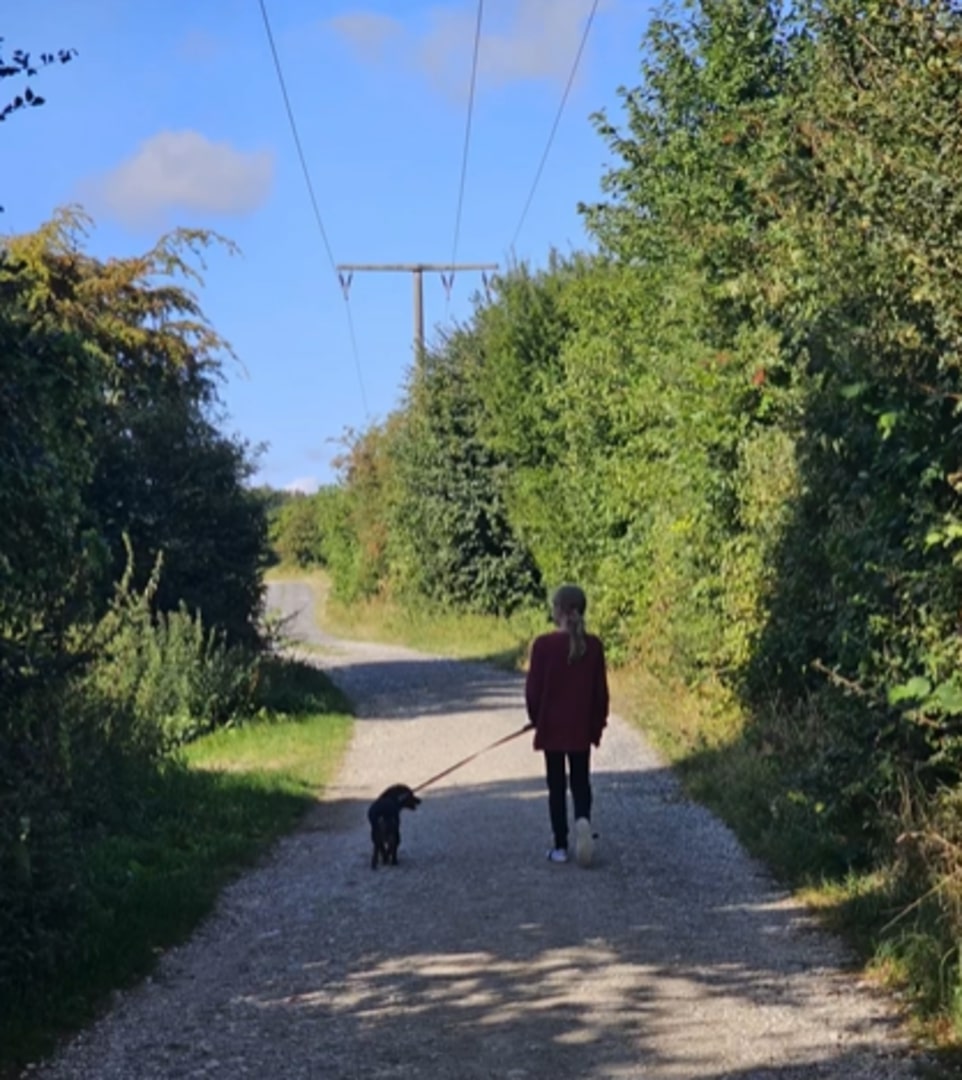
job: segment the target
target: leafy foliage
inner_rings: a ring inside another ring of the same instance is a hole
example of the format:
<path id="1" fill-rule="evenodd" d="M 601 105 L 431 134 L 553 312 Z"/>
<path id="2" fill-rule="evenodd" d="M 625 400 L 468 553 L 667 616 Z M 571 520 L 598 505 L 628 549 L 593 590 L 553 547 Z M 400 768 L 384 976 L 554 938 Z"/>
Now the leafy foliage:
<path id="1" fill-rule="evenodd" d="M 308 567 L 322 562 L 322 538 L 317 501 L 309 496 L 295 495 L 278 506 L 271 522 L 271 541 L 275 551 L 281 561 L 300 567 Z"/>
<path id="2" fill-rule="evenodd" d="M 98 261 L 81 251 L 83 218 L 65 211 L 36 234 L 8 238 L 0 255 L 0 971 L 0 997 L 23 1015 L 83 952 L 82 927 L 97 914 L 84 878 L 85 853 L 103 834 L 119 834 L 136 817 L 171 747 L 249 711 L 255 686 L 266 529 L 264 504 L 243 486 L 253 467 L 246 446 L 222 435 L 215 426 L 216 382 L 226 345 L 207 324 L 194 296 L 175 279 L 195 275 L 190 261 L 212 237 L 186 231 L 165 238 L 146 257 Z M 164 575 L 151 574 L 164 558 Z"/>
<path id="3" fill-rule="evenodd" d="M 395 434 L 394 425 L 379 425 L 361 433 L 346 431 L 343 437 L 344 452 L 336 462 L 345 482 L 341 485 L 322 489 L 317 496 L 320 518 L 322 559 L 331 572 L 335 594 L 339 599 L 349 602 L 372 595 L 384 587 L 388 573 L 388 533 L 393 494 L 392 456 L 388 449 Z"/>
<path id="4" fill-rule="evenodd" d="M 152 602 L 161 580 L 162 562 L 160 558 L 143 594 L 131 591 L 132 563 L 117 589 L 113 603 L 94 630 L 88 646 L 99 658 L 86 675 L 83 687 L 107 715 L 130 718 L 137 728 L 125 736 L 125 743 L 138 746 L 153 758 L 250 712 L 256 680 L 256 657 L 239 646 L 226 646 L 222 634 L 207 630 L 200 615 L 192 616 L 185 608 L 155 615 Z M 115 721 L 110 726 L 115 733 L 119 727 Z"/>
<path id="5" fill-rule="evenodd" d="M 0 37 L 0 80 L 21 76 L 29 78 L 35 77 L 40 69 L 56 63 L 67 64 L 78 54 L 72 49 L 60 49 L 53 53 L 45 52 L 40 54 L 38 59 L 32 61 L 30 54 L 20 49 L 14 50 L 8 60 L 4 59 L 2 51 L 4 38 Z M 45 99 L 34 92 L 27 84 L 22 91 L 18 93 L 4 105 L 0 105 L 0 123 L 16 112 L 21 110 L 35 108 L 45 104 Z M 0 205 L 0 213 L 4 209 Z"/>
<path id="6" fill-rule="evenodd" d="M 402 591 L 440 605 L 453 605 L 465 611 L 493 614 L 509 614 L 533 595 L 538 581 L 532 558 L 510 530 L 502 489 L 507 470 L 495 451 L 485 446 L 478 432 L 483 421 L 475 377 L 483 336 L 456 330 L 437 352 L 426 357 L 422 367 L 412 376 L 409 411 L 393 445 L 396 493 L 389 507 L 391 570 Z"/>
<path id="7" fill-rule="evenodd" d="M 0 682 L 9 687 L 24 675 L 27 666 L 37 667 L 44 672 L 67 626 L 87 612 L 92 578 L 97 577 L 106 554 L 99 532 L 91 527 L 84 499 L 97 462 L 95 415 L 99 412 L 97 365 L 78 336 L 53 332 L 31 312 L 25 278 L 8 252 L 0 256 L 0 347 L 4 359 L 0 369 L 0 628 Z"/>
<path id="8" fill-rule="evenodd" d="M 31 61 L 30 54 L 17 48 L 6 61 L 0 54 L 0 79 L 22 76 L 31 78 L 37 75 L 40 68 L 56 63 L 67 64 L 78 54 L 72 49 L 60 49 L 55 53 L 42 52 L 37 60 Z M 21 109 L 38 107 L 45 103 L 45 99 L 35 93 L 30 87 L 26 86 L 22 93 L 18 93 L 9 103 L 0 109 L 0 121 L 6 120 L 12 113 Z M 4 39 L 0 36 L 0 47 Z"/>
<path id="9" fill-rule="evenodd" d="M 253 640 L 261 599 L 260 573 L 266 554 L 266 516 L 262 503 L 243 486 L 253 471 L 249 446 L 224 435 L 216 428 L 216 379 L 228 345 L 207 323 L 194 295 L 172 279 L 200 280 L 190 260 L 219 238 L 202 231 L 180 230 L 164 238 L 146 255 L 102 262 L 85 255 L 79 246 L 86 220 L 76 212 L 64 211 L 37 233 L 8 239 L 6 270 L 0 282 L 15 292 L 25 313 L 20 322 L 62 349 L 65 342 L 82 351 L 85 381 L 72 381 L 62 371 L 52 396 L 48 386 L 43 408 L 52 409 L 62 402 L 64 425 L 74 440 L 88 440 L 91 475 L 74 495 L 87 508 L 83 523 L 93 530 L 110 555 L 98 587 L 102 605 L 109 600 L 112 585 L 127 564 L 122 535 L 129 532 L 141 571 L 135 585 L 143 590 L 149 568 L 163 550 L 166 570 L 155 600 L 160 610 L 175 610 L 180 603 L 202 611 L 208 624 L 225 630 L 232 640 Z M 26 407 L 54 375 L 35 355 L 26 354 L 33 379 L 18 381 L 18 402 Z M 45 567 L 49 561 L 33 552 L 34 564 Z M 3 552 L 16 550 L 13 537 Z"/>

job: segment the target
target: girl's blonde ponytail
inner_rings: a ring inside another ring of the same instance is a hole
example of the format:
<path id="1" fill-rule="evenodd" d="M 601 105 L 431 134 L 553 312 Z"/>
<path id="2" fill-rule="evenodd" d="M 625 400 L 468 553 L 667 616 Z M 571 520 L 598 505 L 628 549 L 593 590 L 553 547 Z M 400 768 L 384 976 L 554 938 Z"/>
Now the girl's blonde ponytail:
<path id="1" fill-rule="evenodd" d="M 562 586 L 554 593 L 553 608 L 560 628 L 565 629 L 569 637 L 569 664 L 578 660 L 586 653 L 586 644 L 584 616 L 586 609 L 586 597 L 584 591 L 576 585 L 567 584 Z"/>

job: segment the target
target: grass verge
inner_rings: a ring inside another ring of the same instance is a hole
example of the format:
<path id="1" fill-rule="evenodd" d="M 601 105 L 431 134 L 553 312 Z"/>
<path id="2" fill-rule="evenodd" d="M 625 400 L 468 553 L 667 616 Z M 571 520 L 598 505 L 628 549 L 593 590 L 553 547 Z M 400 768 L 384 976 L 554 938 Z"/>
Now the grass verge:
<path id="1" fill-rule="evenodd" d="M 25 1063 L 51 1050 L 60 1036 L 76 1030 L 94 1016 L 112 990 L 128 986 L 150 971 L 162 951 L 182 941 L 211 910 L 222 887 L 264 853 L 277 838 L 294 827 L 333 775 L 347 745 L 352 723 L 346 701 L 319 670 L 293 661 L 278 661 L 267 667 L 261 714 L 255 720 L 200 739 L 143 780 L 123 829 L 90 837 L 82 850 L 82 912 L 69 962 L 64 963 L 41 1000 L 6 1003 L 0 1014 L 0 1076 L 14 1077 Z"/>

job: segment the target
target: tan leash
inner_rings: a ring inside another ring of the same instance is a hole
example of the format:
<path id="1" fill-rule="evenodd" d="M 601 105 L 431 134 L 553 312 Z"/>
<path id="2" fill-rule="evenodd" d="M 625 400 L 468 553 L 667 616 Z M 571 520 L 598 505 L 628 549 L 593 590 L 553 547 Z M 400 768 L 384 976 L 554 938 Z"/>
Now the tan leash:
<path id="1" fill-rule="evenodd" d="M 527 732 L 533 730 L 535 725 L 529 723 L 520 729 L 500 739 L 456 763 L 411 790 L 417 792 L 431 785 L 455 771 L 461 768 L 482 755 L 518 737 Z"/>

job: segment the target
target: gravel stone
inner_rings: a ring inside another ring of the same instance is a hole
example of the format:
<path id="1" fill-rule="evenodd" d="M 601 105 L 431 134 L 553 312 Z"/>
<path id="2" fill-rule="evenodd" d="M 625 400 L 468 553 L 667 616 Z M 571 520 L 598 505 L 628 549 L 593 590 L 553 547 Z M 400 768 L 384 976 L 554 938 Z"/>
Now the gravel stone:
<path id="1" fill-rule="evenodd" d="M 422 1080 L 574 1078 L 672 1080 L 899 1080 L 916 1075 L 914 1054 L 893 1001 L 860 980 L 840 943 L 818 930 L 806 910 L 778 887 L 716 818 L 684 797 L 670 771 L 634 729 L 614 716 L 592 767 L 598 840 L 592 868 L 548 863 L 550 835 L 542 762 L 527 735 L 490 752 L 426 789 L 419 810 L 403 813 L 400 865 L 371 871 L 366 805 L 396 781 L 414 785 L 525 724 L 519 676 L 388 646 L 336 641 L 315 629 L 311 590 L 299 583 L 271 587 L 271 605 L 292 614 L 293 632 L 322 650 L 304 653 L 327 670 L 358 707 L 355 734 L 341 773 L 298 831 L 278 843 L 262 864 L 233 883 L 189 942 L 164 954 L 152 979 L 121 995 L 108 1014 L 30 1075 L 48 1080 L 146 1080 L 193 1077 L 301 1080 L 412 1077 Z"/>

